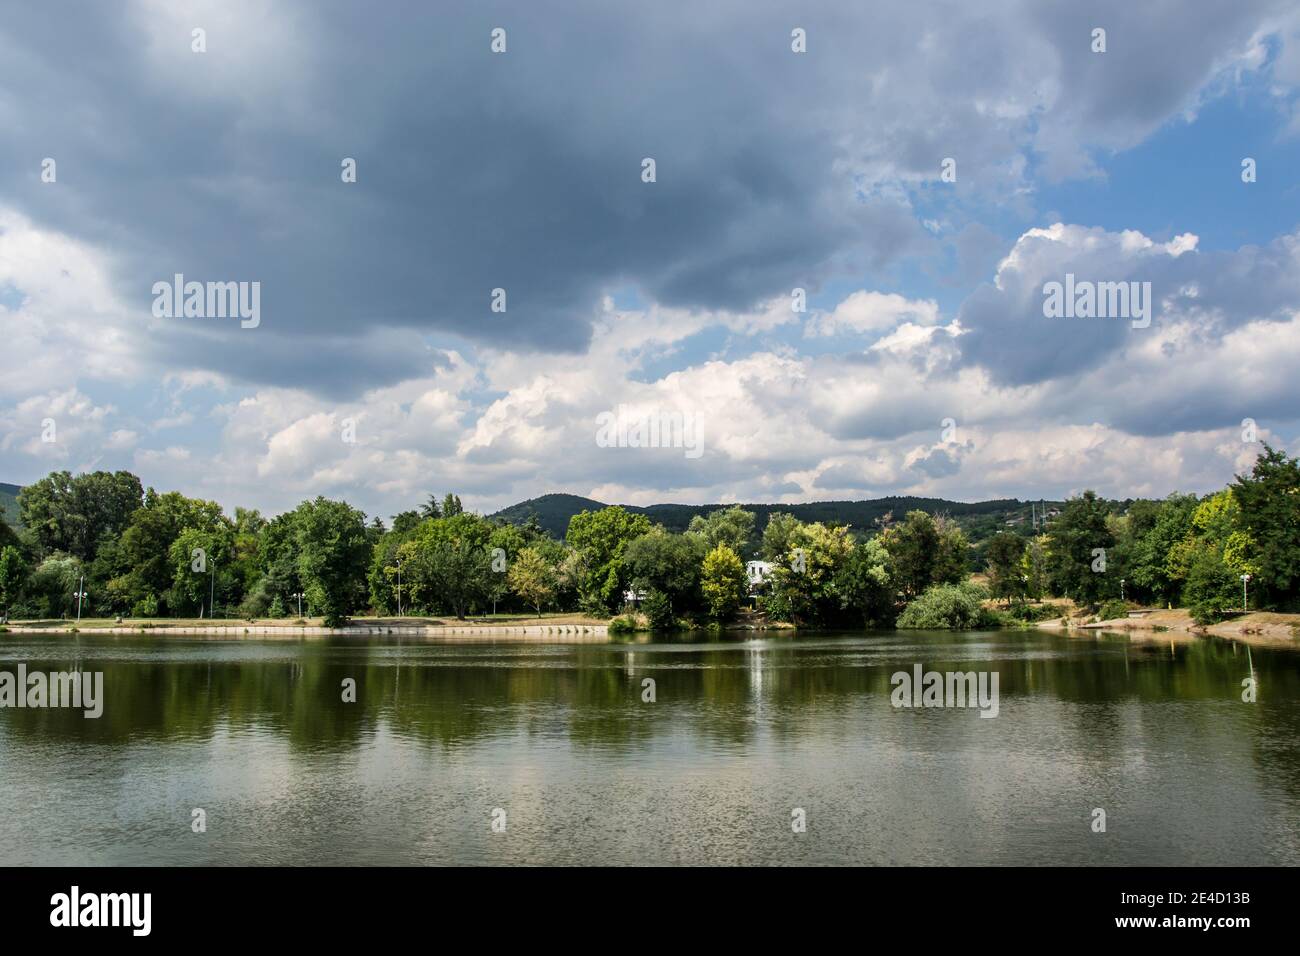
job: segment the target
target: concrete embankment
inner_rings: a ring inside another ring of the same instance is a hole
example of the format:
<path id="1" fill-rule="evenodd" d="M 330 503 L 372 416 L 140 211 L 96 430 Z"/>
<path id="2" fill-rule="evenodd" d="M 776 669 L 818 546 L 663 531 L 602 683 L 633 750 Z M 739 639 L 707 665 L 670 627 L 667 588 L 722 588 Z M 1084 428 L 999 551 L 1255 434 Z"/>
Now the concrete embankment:
<path id="1" fill-rule="evenodd" d="M 4 626 L 10 634 L 100 634 L 222 638 L 232 640 L 251 638 L 272 639 L 295 639 L 332 636 L 361 637 L 404 637 L 459 641 L 484 641 L 517 640 L 564 643 L 608 641 L 608 626 L 603 624 L 542 624 L 529 625 L 353 625 L 341 627 L 267 625 L 261 624 L 170 627 L 151 627 L 116 625 L 77 629 L 73 626 L 28 626 L 12 624 Z"/>

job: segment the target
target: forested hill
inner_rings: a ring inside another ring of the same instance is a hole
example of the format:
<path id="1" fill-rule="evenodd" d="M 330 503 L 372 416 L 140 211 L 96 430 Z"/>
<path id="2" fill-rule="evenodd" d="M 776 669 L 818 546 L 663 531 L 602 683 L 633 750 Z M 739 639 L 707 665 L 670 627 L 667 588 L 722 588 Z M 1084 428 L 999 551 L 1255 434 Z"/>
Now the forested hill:
<path id="1" fill-rule="evenodd" d="M 741 504 L 742 508 L 757 514 L 756 529 L 760 535 L 772 513 L 787 512 L 806 522 L 839 522 L 860 530 L 870 529 L 877 520 L 889 512 L 898 520 L 911 510 L 950 515 L 976 540 L 994 533 L 1010 522 L 1030 521 L 1031 504 L 1014 499 L 1003 499 L 971 503 L 910 496 L 893 496 L 863 501 L 830 501 L 799 504 Z M 531 515 L 536 515 L 539 524 L 554 537 L 562 539 L 572 516 L 584 510 L 597 510 L 607 505 L 593 499 L 567 494 L 547 494 L 505 508 L 491 516 L 517 524 L 525 523 Z M 692 518 L 728 506 L 717 504 L 701 505 L 657 504 L 649 506 L 623 506 L 629 511 L 646 514 L 651 520 L 675 532 L 684 532 Z M 1047 502 L 1048 507 L 1060 508 L 1059 502 Z"/>
<path id="2" fill-rule="evenodd" d="M 19 527 L 18 514 L 18 504 L 16 498 L 22 486 L 0 482 L 0 508 L 3 508 L 3 518 L 12 526 Z"/>

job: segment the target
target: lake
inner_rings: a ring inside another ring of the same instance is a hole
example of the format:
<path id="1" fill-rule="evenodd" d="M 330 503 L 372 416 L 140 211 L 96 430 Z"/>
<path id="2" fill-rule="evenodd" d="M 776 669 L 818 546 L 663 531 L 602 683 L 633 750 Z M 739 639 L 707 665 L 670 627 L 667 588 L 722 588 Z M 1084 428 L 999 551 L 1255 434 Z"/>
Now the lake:
<path id="1" fill-rule="evenodd" d="M 182 637 L 0 636 L 0 671 L 103 671 L 104 711 L 98 720 L 71 709 L 0 708 L 0 865 L 31 864 L 1056 864 L 1300 864 L 1300 654 L 1211 641 L 1175 645 L 1032 630 L 957 634 L 887 631 L 684 642 L 438 644 L 417 640 L 224 641 Z M 891 674 L 924 670 L 997 672 L 1000 699 L 995 719 L 960 707 L 906 708 L 891 705 Z M 1254 674 L 1259 700 L 1244 704 L 1241 681 Z M 206 814 L 206 832 L 192 832 L 195 808 Z M 355 703 L 342 700 L 347 679 L 355 681 Z M 1097 809 L 1105 811 L 1105 832 L 1094 832 Z M 504 833 L 493 830 L 494 811 L 503 811 Z"/>

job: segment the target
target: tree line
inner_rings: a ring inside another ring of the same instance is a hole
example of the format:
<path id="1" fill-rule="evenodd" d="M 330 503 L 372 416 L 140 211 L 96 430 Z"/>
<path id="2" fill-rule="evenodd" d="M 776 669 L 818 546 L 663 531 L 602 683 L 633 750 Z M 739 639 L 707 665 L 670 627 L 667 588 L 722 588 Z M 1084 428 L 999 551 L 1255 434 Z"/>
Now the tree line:
<path id="1" fill-rule="evenodd" d="M 86 616 L 280 618 L 316 615 L 335 625 L 358 613 L 472 616 L 492 612 L 576 611 L 606 617 L 634 607 L 655 628 L 726 623 L 751 601 L 769 618 L 804 625 L 982 626 L 991 623 L 983 599 L 999 598 L 1015 616 L 1032 620 L 1031 602 L 1058 595 L 1092 608 L 1114 600 L 1187 606 L 1199 620 L 1215 620 L 1241 606 L 1241 576 L 1249 574 L 1253 606 L 1291 609 L 1300 601 L 1300 463 L 1267 446 L 1250 473 L 1212 496 L 1174 494 L 1161 501 L 1109 502 L 1090 491 L 1069 500 L 1044 532 L 1000 531 L 978 553 L 952 518 L 915 510 L 896 520 L 889 513 L 862 530 L 832 521 L 802 521 L 787 513 L 775 513 L 757 536 L 754 512 L 731 506 L 693 517 L 684 533 L 673 532 L 617 505 L 573 515 L 562 539 L 551 537 L 533 518 L 520 525 L 467 512 L 453 493 L 393 516 L 390 527 L 342 501 L 318 497 L 273 518 L 239 507 L 230 518 L 217 503 L 147 488 L 131 472 L 51 473 L 19 494 L 19 532 L 0 521 L 0 612 L 8 618 L 57 618 L 73 613 L 80 592 Z M 971 569 L 982 560 L 989 580 L 987 592 L 970 584 Z M 750 577 L 743 560 L 753 554 L 764 562 L 760 581 Z"/>

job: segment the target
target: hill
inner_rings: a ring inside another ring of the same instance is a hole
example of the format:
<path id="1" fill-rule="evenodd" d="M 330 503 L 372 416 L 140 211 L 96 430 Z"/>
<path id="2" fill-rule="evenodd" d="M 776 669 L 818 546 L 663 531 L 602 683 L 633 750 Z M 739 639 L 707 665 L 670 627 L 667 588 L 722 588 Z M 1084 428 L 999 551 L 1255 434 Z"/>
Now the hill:
<path id="1" fill-rule="evenodd" d="M 21 486 L 5 483 L 0 483 L 0 506 L 3 510 L 4 519 L 13 527 L 20 527 L 18 504 L 16 499 Z"/>
<path id="2" fill-rule="evenodd" d="M 760 536 L 772 513 L 787 512 L 803 521 L 840 522 L 860 531 L 869 530 L 888 513 L 898 520 L 909 511 L 918 510 L 951 516 L 975 543 L 1006 527 L 1029 525 L 1032 504 L 1015 499 L 1001 499 L 971 503 L 910 496 L 891 496 L 873 500 L 812 502 L 803 504 L 775 504 L 747 503 L 740 506 L 756 514 L 756 531 Z M 517 524 L 523 523 L 536 514 L 539 524 L 556 539 L 564 536 L 570 518 L 584 510 L 597 510 L 608 505 L 592 499 L 570 494 L 548 494 L 516 504 L 490 515 Z M 719 504 L 699 505 L 657 504 L 648 506 L 623 506 L 629 511 L 646 514 L 652 521 L 676 532 L 685 531 L 693 517 L 727 506 Z M 1059 502 L 1047 502 L 1049 506 L 1061 507 Z"/>

